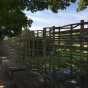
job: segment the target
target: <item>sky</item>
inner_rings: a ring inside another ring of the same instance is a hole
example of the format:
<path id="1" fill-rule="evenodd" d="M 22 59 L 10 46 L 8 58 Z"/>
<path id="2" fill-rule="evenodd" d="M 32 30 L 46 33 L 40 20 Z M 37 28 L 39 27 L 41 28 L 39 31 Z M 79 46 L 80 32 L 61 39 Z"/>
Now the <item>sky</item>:
<path id="1" fill-rule="evenodd" d="M 27 17 L 32 19 L 33 21 L 32 28 L 31 26 L 30 30 L 42 30 L 44 26 L 45 27 L 58 26 L 56 27 L 66 25 L 68 24 L 81 22 L 79 21 L 82 20 L 88 21 L 88 8 L 82 11 L 78 12 L 76 11 L 77 5 L 75 4 L 73 4 L 68 7 L 66 8 L 68 9 L 62 10 L 58 10 L 58 13 L 54 13 L 50 10 L 36 11 L 38 12 L 32 13 L 29 11 L 26 12 L 26 15 Z"/>

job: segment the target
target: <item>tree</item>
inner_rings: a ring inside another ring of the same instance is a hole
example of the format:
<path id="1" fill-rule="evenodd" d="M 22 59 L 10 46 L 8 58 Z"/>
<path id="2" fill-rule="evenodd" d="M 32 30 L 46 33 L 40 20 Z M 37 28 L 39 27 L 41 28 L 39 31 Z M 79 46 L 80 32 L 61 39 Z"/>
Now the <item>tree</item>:
<path id="1" fill-rule="evenodd" d="M 23 0 L 1 0 L 0 3 L 0 37 L 1 41 L 5 36 L 11 37 L 14 36 L 18 34 L 22 31 L 22 26 L 24 28 L 28 26 L 31 26 L 32 20 L 28 19 L 27 18 L 23 12 L 23 11 L 26 7 L 24 6 L 26 6 L 24 1 L 23 3 Z"/>
<path id="2" fill-rule="evenodd" d="M 75 2 L 77 0 L 0 0 L 0 39 L 2 39 L 6 36 L 10 37 L 15 36 L 20 33 L 21 33 L 23 27 L 24 28 L 28 26 L 31 26 L 32 22 L 32 20 L 27 18 L 23 11 L 26 10 L 30 10 L 31 12 L 40 11 L 46 9 L 50 9 L 54 12 L 57 13 L 58 11 L 58 9 L 66 9 L 66 7 L 70 5 L 70 4 Z M 78 10 L 80 10 L 86 7 L 87 7 L 88 3 L 88 0 L 80 0 L 79 6 Z"/>
<path id="3" fill-rule="evenodd" d="M 31 26 L 32 20 L 28 19 L 27 18 L 24 13 L 23 10 L 31 10 L 31 12 L 34 12 L 39 10 L 50 9 L 54 12 L 57 12 L 59 8 L 60 9 L 63 9 L 70 5 L 70 2 L 74 2 L 76 0 L 66 0 L 68 1 L 64 0 L 1 0 L 0 3 L 0 39 L 2 39 L 6 36 L 10 37 L 15 36 L 21 32 L 22 30 L 22 28 L 24 28 L 28 26 Z"/>
<path id="4" fill-rule="evenodd" d="M 80 11 L 85 9 L 86 7 L 87 9 L 88 1 L 88 0 L 80 0 L 78 4 L 78 6 L 77 10 Z"/>

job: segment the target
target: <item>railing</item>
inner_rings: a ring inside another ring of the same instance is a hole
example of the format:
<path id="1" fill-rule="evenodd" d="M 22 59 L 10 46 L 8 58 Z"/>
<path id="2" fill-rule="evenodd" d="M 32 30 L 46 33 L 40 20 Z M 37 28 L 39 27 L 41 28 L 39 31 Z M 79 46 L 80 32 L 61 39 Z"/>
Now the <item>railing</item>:
<path id="1" fill-rule="evenodd" d="M 64 58 L 68 60 L 68 59 L 72 60 L 72 61 L 66 61 L 68 62 L 64 64 L 66 64 L 72 65 L 73 62 L 73 58 L 74 59 L 78 59 L 76 60 L 83 59 L 87 59 L 88 57 L 88 22 L 84 22 L 83 20 L 79 23 L 66 25 L 64 26 L 58 27 L 52 26 L 54 27 L 46 27 L 42 29 L 44 30 L 36 30 L 27 32 L 26 35 L 25 34 L 23 38 L 21 35 L 20 40 L 21 38 L 20 44 L 24 45 L 22 52 L 24 52 L 23 57 L 24 58 L 33 57 L 33 59 L 29 59 L 30 63 L 34 64 L 36 63 L 41 63 L 36 65 L 39 65 L 40 68 L 46 68 L 47 66 L 48 65 L 50 66 L 51 64 L 52 66 L 51 62 L 53 63 L 53 67 L 56 68 L 57 68 L 56 63 L 54 63 L 55 61 L 55 59 L 51 61 L 51 60 L 49 57 L 46 61 L 47 56 L 50 57 L 58 55 L 58 57 L 56 61 L 57 62 L 60 60 L 58 59 Z M 45 61 L 46 66 L 41 65 L 43 66 L 41 67 L 40 65 L 42 64 L 43 60 Z M 50 65 L 49 64 L 47 64 L 47 60 L 48 60 L 50 64 Z M 41 57 L 45 59 L 40 59 L 39 58 Z M 37 58 L 38 58 L 38 59 L 34 59 Z M 76 63 L 75 61 L 74 63 Z M 61 63 L 63 64 L 65 63 Z"/>

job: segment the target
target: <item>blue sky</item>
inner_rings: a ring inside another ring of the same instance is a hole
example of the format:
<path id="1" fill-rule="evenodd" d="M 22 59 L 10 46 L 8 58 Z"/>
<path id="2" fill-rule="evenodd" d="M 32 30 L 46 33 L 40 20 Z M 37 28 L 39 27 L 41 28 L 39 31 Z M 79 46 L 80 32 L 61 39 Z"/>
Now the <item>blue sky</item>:
<path id="1" fill-rule="evenodd" d="M 77 12 L 76 9 L 77 5 L 75 4 L 73 4 L 70 6 L 66 8 L 68 9 L 64 10 L 59 10 L 57 14 L 52 12 L 53 11 L 47 10 L 40 11 L 33 13 L 29 12 L 31 11 L 26 12 L 26 15 L 33 20 L 33 23 L 31 28 L 29 29 L 34 30 L 42 30 L 43 27 L 58 26 L 66 25 L 69 24 L 73 23 L 80 22 L 80 20 L 83 20 L 88 21 L 88 8 L 80 12 Z"/>

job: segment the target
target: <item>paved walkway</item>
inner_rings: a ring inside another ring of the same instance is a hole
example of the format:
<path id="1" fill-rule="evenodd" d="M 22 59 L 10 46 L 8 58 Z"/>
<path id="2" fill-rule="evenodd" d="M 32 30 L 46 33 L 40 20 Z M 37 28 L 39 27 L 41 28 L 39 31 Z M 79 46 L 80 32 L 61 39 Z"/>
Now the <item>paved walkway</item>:
<path id="1" fill-rule="evenodd" d="M 0 65 L 0 80 L 5 81 L 9 80 L 5 71 L 5 70 L 4 66 Z"/>

